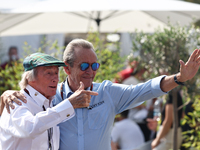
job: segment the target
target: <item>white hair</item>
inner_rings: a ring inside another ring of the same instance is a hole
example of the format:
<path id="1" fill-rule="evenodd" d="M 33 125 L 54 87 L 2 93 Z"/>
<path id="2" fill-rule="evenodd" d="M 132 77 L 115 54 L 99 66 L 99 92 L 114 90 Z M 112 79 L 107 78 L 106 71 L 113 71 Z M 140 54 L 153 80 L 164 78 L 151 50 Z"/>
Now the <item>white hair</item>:
<path id="1" fill-rule="evenodd" d="M 19 85 L 21 89 L 25 89 L 28 84 L 29 81 L 32 81 L 36 79 L 37 75 L 37 69 L 35 68 L 29 71 L 24 72 L 22 75 L 21 82 L 20 80 Z"/>
<path id="2" fill-rule="evenodd" d="M 91 42 L 90 44 L 90 42 L 83 39 L 75 39 L 71 41 L 67 46 L 64 52 L 63 57 L 63 61 L 69 63 L 70 66 L 73 67 L 73 64 L 76 58 L 75 59 L 76 55 L 75 57 L 74 52 L 75 48 L 79 47 L 80 48 L 92 49 L 94 52 L 94 48 L 93 46 Z M 95 54 L 96 56 L 96 53 Z"/>

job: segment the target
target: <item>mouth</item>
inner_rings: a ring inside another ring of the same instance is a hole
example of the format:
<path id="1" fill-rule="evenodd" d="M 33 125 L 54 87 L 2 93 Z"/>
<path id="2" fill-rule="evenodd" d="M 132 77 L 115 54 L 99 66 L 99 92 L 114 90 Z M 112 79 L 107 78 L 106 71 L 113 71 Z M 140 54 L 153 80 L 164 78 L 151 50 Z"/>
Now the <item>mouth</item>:
<path id="1" fill-rule="evenodd" d="M 49 86 L 50 88 L 55 89 L 58 87 L 56 86 Z"/>
<path id="2" fill-rule="evenodd" d="M 85 77 L 82 78 L 86 79 L 92 79 L 94 77 L 90 77 L 89 76 Z"/>

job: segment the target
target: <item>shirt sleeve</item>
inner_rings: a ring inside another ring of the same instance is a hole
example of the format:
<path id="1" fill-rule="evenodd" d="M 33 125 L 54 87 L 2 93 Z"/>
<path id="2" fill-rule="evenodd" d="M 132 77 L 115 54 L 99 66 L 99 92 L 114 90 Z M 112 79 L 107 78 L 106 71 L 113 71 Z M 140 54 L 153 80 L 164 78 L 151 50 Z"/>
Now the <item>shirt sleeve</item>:
<path id="1" fill-rule="evenodd" d="M 158 97 L 163 95 L 167 93 L 165 92 L 163 92 L 160 87 L 160 84 L 161 80 L 166 76 L 160 76 L 143 83 L 142 83 L 135 85 L 127 85 L 119 84 L 113 83 L 115 84 L 110 83 L 110 84 L 106 86 L 106 91 L 104 92 L 109 92 L 109 96 L 110 95 L 114 105 L 116 111 L 115 113 L 117 114 L 127 109 L 130 109 L 135 107 L 143 103 L 143 102 L 152 98 Z"/>
<path id="2" fill-rule="evenodd" d="M 58 124 L 63 121 L 66 121 L 72 118 L 75 114 L 75 112 L 71 104 L 68 100 L 65 100 L 56 106 L 51 108 L 47 108 L 47 110 L 45 111 L 41 111 L 35 114 L 32 114 L 26 105 L 20 106 L 19 107 L 16 103 L 15 105 L 15 109 L 11 110 L 11 114 L 8 114 L 5 108 L 1 117 L 1 121 L 0 125 L 4 130 L 8 132 L 12 135 L 14 136 L 23 138 L 28 137 L 33 137 L 33 138 L 42 133 L 48 129 Z"/>
<path id="3" fill-rule="evenodd" d="M 67 100 L 65 100 L 61 102 L 52 108 L 56 109 L 54 110 L 60 114 L 61 118 L 63 118 L 63 121 L 66 121 L 70 119 L 75 116 L 75 112 L 73 107 L 70 102 L 66 99 Z"/>

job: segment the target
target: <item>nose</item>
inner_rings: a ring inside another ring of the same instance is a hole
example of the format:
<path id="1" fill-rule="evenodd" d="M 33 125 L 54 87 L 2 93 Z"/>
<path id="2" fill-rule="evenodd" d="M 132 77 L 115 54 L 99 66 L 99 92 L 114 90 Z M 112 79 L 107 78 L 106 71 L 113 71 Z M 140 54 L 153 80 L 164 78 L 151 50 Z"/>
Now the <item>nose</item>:
<path id="1" fill-rule="evenodd" d="M 87 68 L 89 69 L 86 69 L 87 74 L 88 73 L 93 72 L 91 65 Z"/>
<path id="2" fill-rule="evenodd" d="M 58 83 L 59 81 L 59 75 L 58 74 L 54 74 L 52 80 L 54 82 Z"/>

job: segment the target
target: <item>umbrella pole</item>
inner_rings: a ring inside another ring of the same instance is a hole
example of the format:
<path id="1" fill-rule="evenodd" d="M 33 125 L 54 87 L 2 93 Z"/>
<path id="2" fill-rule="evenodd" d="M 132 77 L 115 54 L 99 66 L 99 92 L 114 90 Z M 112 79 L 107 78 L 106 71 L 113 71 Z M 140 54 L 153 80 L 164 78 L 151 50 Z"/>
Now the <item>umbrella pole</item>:
<path id="1" fill-rule="evenodd" d="M 100 51 L 101 49 L 101 39 L 100 26 L 101 20 L 102 19 L 99 18 L 95 19 L 97 25 L 97 29 L 99 40 L 99 45 L 98 43 L 99 49 Z"/>

